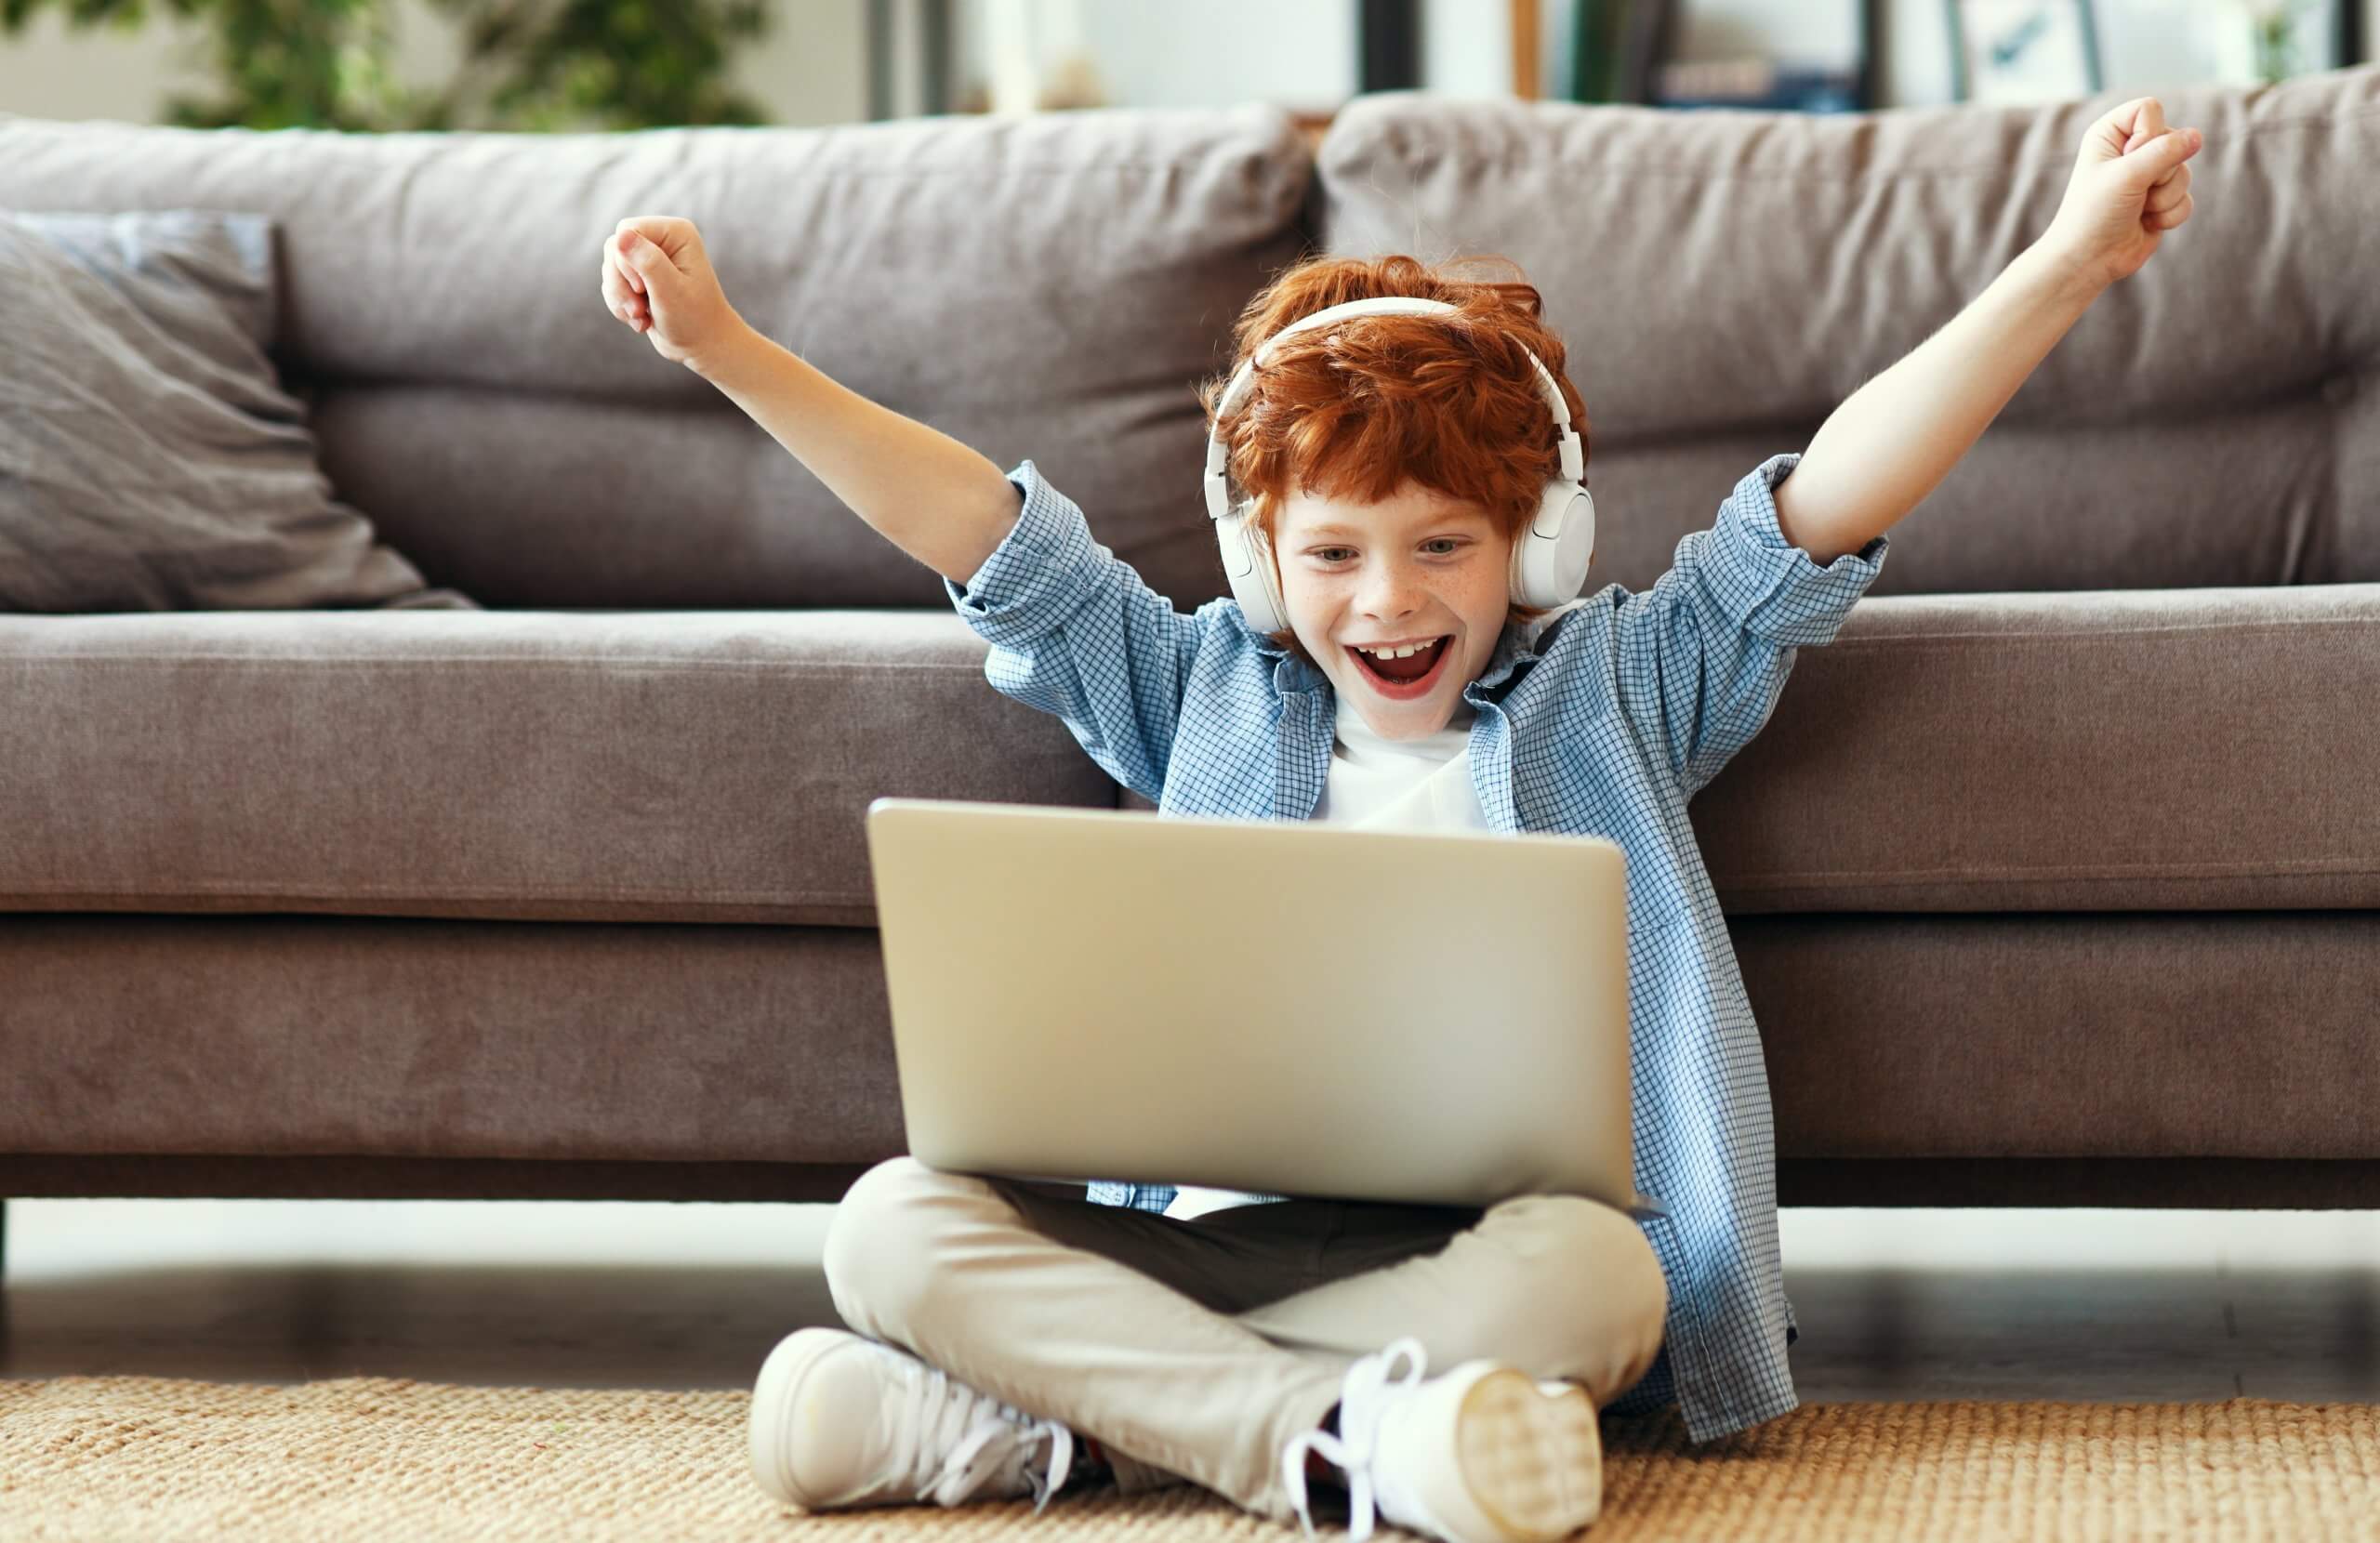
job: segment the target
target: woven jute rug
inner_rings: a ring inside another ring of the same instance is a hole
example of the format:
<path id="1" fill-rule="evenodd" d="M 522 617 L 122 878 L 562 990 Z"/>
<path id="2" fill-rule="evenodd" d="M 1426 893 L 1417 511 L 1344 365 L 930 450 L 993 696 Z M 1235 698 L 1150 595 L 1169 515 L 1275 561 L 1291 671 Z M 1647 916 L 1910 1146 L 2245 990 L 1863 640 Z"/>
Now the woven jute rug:
<path id="1" fill-rule="evenodd" d="M 807 1515 L 769 1502 L 745 1467 L 746 1392 L 498 1390 L 364 1378 L 284 1386 L 109 1377 L 0 1383 L 0 1537 L 80 1540 L 491 1538 L 583 1543 L 597 1539 L 971 1539 L 1011 1535 L 1052 1540 L 1294 1539 L 1300 1534 L 1187 1485 L 1125 1499 L 1107 1490 L 1064 1497 L 1037 1519 L 1026 1501 Z M 1607 1418 L 1605 1513 L 1581 1537 L 1595 1539 L 2110 1539 L 2380 1538 L 2380 1408 L 2239 1399 L 2210 1405 L 1961 1404 L 1814 1405 L 1723 1441 L 1690 1448 L 1674 1414 L 1633 1420 Z"/>

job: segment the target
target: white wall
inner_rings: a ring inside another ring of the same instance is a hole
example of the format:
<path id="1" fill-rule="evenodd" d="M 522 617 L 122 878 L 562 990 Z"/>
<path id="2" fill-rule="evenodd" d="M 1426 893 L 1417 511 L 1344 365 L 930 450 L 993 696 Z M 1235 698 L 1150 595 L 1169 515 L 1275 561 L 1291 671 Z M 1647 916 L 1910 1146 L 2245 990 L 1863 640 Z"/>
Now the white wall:
<path id="1" fill-rule="evenodd" d="M 1319 112 L 1333 111 L 1357 89 L 1357 7 L 1355 0 L 1205 0 L 1199 5 L 1084 5 L 1085 37 L 1093 58 L 1111 70 L 1115 99 L 1138 105 L 1184 106 L 1253 99 Z"/>
<path id="2" fill-rule="evenodd" d="M 1295 110 L 1329 112 L 1356 91 L 1356 0 L 1202 0 L 1197 5 L 1159 4 L 1150 0 L 959 0 L 955 12 L 954 70 L 962 96 L 970 81 L 988 81 L 994 56 L 995 8 L 1004 7 L 1024 20 L 1035 57 L 1045 73 L 1062 54 L 1078 47 L 1091 57 L 1110 101 L 1140 107 L 1176 108 L 1262 99 Z"/>
<path id="3" fill-rule="evenodd" d="M 60 119 L 115 118 L 140 121 L 162 120 L 164 98 L 172 93 L 205 94 L 207 87 L 201 70 L 183 66 L 181 57 L 204 30 L 159 13 L 142 31 L 128 34 L 105 30 L 70 31 L 59 12 L 46 8 L 22 33 L 0 36 L 0 111 Z"/>
<path id="4" fill-rule="evenodd" d="M 1260 99 L 1325 112 L 1355 90 L 1355 0 L 1205 0 L 1195 6 L 1147 0 L 1020 0 L 1044 48 L 1064 48 L 1074 35 L 1091 50 L 1111 100 L 1139 106 L 1196 106 Z M 162 119 L 167 93 L 212 94 L 202 24 L 175 20 L 161 5 L 139 32 L 71 32 L 55 10 L 46 10 L 25 33 L 0 39 L 0 110 L 56 118 Z M 866 115 L 866 0 L 778 0 L 774 34 L 740 58 L 734 78 L 778 124 L 820 125 L 862 121 Z M 2204 19 L 2237 9 L 2238 0 L 2098 0 L 2108 90 L 2139 94 L 2206 78 L 2244 79 L 2248 65 L 2243 20 L 2227 59 L 2204 40 Z M 1786 59 L 1848 59 L 1856 0 L 1689 0 L 1678 55 L 1705 59 L 1749 50 Z M 1422 0 L 1424 75 L 1431 89 L 1459 96 L 1504 96 L 1510 89 L 1506 7 L 1498 0 Z M 1944 0 L 1888 0 L 1883 78 L 1885 100 L 1892 105 L 1934 104 L 1952 99 L 1949 28 Z M 423 86 L 440 80 L 459 54 L 454 25 L 421 0 L 397 0 L 398 74 Z M 957 89 L 988 84 L 985 7 L 1002 0 L 959 0 L 954 7 Z M 1567 51 L 1570 0 L 1540 0 L 1546 91 L 1555 88 Z M 901 46 L 896 99 L 916 99 L 911 48 Z M 2380 35 L 2380 0 L 2347 0 L 2364 6 L 2367 51 Z M 895 24 L 906 44 L 913 20 L 903 5 Z"/>

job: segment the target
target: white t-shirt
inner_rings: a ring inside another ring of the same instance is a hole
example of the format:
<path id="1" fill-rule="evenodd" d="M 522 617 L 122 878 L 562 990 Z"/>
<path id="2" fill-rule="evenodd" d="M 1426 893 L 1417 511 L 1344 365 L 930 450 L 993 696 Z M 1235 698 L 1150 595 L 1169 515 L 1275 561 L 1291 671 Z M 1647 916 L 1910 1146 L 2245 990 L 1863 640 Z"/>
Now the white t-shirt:
<path id="1" fill-rule="evenodd" d="M 1489 829 L 1488 823 L 1474 788 L 1468 742 L 1476 711 L 1460 699 L 1447 727 L 1421 740 L 1396 741 L 1382 738 L 1366 723 L 1358 706 L 1342 693 L 1336 703 L 1334 745 L 1324 793 L 1313 817 L 1314 822 L 1364 828 L 1430 829 Z"/>
<path id="2" fill-rule="evenodd" d="M 1364 720 L 1359 707 L 1342 692 L 1336 701 L 1336 734 L 1324 793 L 1313 817 L 1314 822 L 1364 828 L 1428 829 L 1490 829 L 1472 782 L 1468 738 L 1476 712 L 1468 703 L 1459 701 L 1447 727 L 1424 739 L 1395 742 L 1379 736 Z M 1181 1219 L 1270 1197 L 1226 1190 L 1182 1186 L 1163 1214 Z"/>

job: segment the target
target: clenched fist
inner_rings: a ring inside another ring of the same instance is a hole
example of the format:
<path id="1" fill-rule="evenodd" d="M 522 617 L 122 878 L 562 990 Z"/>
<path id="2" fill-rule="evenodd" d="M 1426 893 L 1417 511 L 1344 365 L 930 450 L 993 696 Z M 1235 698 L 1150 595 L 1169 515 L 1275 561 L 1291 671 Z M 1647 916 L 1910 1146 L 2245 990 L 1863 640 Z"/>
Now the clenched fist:
<path id="1" fill-rule="evenodd" d="M 662 358 L 700 370 L 706 358 L 716 354 L 746 323 L 726 299 L 693 221 L 678 217 L 646 216 L 623 218 L 603 244 L 602 288 L 606 305 L 624 324 L 647 336 Z"/>
<path id="2" fill-rule="evenodd" d="M 2203 145 L 2203 136 L 2195 128 L 2171 128 L 2165 123 L 2161 101 L 2150 96 L 2126 102 L 2095 121 L 2081 146 L 2068 189 L 2043 242 L 2069 269 L 2102 288 L 2130 276 L 2148 261 L 2167 233 L 2189 219 L 2194 207 L 2188 162 Z"/>

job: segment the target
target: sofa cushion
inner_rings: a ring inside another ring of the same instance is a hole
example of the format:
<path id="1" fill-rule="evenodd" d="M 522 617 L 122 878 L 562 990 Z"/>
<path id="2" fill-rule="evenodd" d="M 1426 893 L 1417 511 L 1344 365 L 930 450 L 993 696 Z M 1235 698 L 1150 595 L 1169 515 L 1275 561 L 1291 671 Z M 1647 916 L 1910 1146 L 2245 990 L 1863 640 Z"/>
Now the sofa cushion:
<path id="1" fill-rule="evenodd" d="M 1113 807 L 1115 788 L 1057 720 L 1005 701 L 984 683 L 985 648 L 947 609 L 938 613 L 221 613 L 80 617 L 0 617 L 0 908 L 36 910 L 337 912 L 364 916 L 874 925 L 862 816 L 879 795 Z"/>
<path id="2" fill-rule="evenodd" d="M 1199 491 L 1204 415 L 1193 388 L 1227 363 L 1230 327 L 1243 303 L 1302 247 L 1311 155 L 1286 112 L 1254 105 L 1226 110 L 1097 110 L 1001 119 L 959 115 L 821 128 L 708 127 L 592 134 L 392 134 L 192 129 L 0 116 L 0 206 L 258 209 L 275 219 L 286 267 L 277 358 L 310 396 L 332 481 L 428 573 L 493 607 L 944 607 L 940 577 L 875 533 L 721 393 L 618 324 L 600 298 L 601 244 L 624 217 L 661 213 L 694 218 L 731 301 L 748 322 L 855 392 L 945 432 L 1005 468 L 1031 455 L 1089 511 L 1097 536 L 1186 608 L 1226 590 Z"/>
<path id="3" fill-rule="evenodd" d="M 273 335 L 274 273 L 271 224 L 259 215 L 207 212 L 43 214 L 0 211 L 0 328 L 8 359 L 0 388 L 0 611 L 60 613 L 381 605 L 470 606 L 454 590 L 430 591 L 408 560 L 376 539 L 365 515 L 330 496 L 299 402 L 281 389 L 265 350 Z"/>
<path id="4" fill-rule="evenodd" d="M 2380 720 L 2350 706 L 2380 695 L 2380 584 L 2173 591 L 1865 598 L 1831 645 L 1798 651 L 1791 677 L 1765 727 L 1687 807 L 1721 908 L 1732 917 L 1787 912 L 2212 910 L 2380 906 Z M 1127 790 L 1117 802 L 1136 811 L 1154 807 Z"/>
<path id="5" fill-rule="evenodd" d="M 1802 651 L 1770 723 L 1689 806 L 1699 843 L 1724 911 L 2184 911 L 2380 907 L 2380 719 L 2354 706 L 2380 696 L 2380 584 L 2280 587 L 1866 599 L 1829 647 Z"/>
<path id="6" fill-rule="evenodd" d="M 0 682 L 11 717 L 0 745 L 0 908 L 42 911 L 311 911 L 422 917 L 875 925 L 862 819 L 872 798 L 907 796 L 1093 807 L 1139 806 L 1088 759 L 1058 719 L 1010 704 L 984 685 L 985 645 L 949 612 L 208 613 L 0 619 Z M 1828 648 L 1804 650 L 1766 728 L 1688 808 L 1724 909 L 1765 912 L 2380 907 L 2380 720 L 2342 706 L 2380 696 L 2380 585 L 2171 593 L 1868 599 Z"/>
<path id="7" fill-rule="evenodd" d="M 1738 476 L 1770 455 L 1804 447 L 1834 407 L 1938 331 L 2049 227 L 2088 125 L 2119 98 L 2023 107 L 1952 105 L 1851 115 L 1474 101 L 1402 92 L 1356 99 L 1337 116 L 1318 150 L 1318 191 L 1329 251 L 1504 254 L 1540 289 L 1587 411 L 1588 478 L 1602 514 L 1596 577 L 1646 587 Z M 2191 163 L 2199 214 L 2139 272 L 2105 292 L 2020 387 L 1980 440 L 1894 534 L 1895 557 L 1873 596 L 2380 581 L 2380 64 L 2251 88 L 2196 86 L 2161 93 L 2168 122 L 2202 128 L 2206 144 Z"/>

